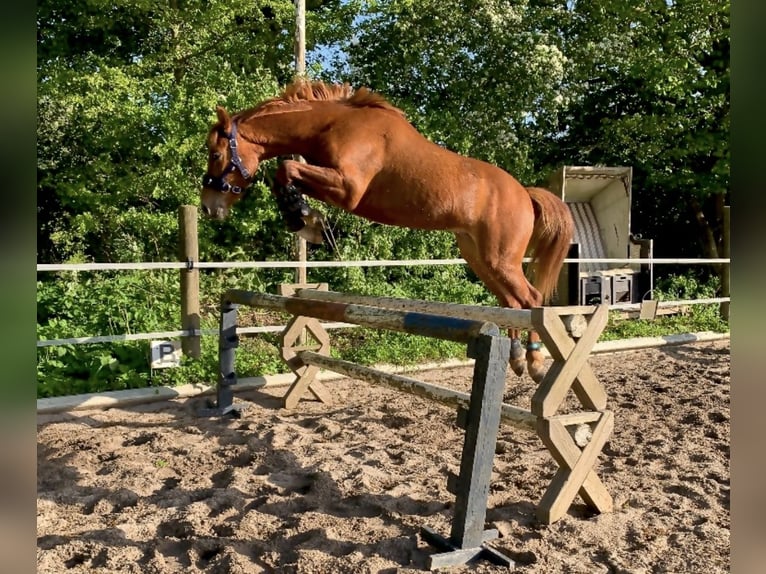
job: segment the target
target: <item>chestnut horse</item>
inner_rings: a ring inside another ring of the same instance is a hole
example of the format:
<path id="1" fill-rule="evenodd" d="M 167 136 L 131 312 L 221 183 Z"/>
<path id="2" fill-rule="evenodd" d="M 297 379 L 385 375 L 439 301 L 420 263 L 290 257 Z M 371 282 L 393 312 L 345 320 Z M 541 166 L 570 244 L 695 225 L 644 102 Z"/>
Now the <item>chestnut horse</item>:
<path id="1" fill-rule="evenodd" d="M 426 230 L 448 230 L 455 234 L 461 255 L 503 307 L 528 308 L 545 304 L 554 292 L 558 275 L 573 236 L 574 224 L 569 210 L 562 200 L 542 188 L 526 188 L 507 172 L 491 164 L 451 152 L 426 139 L 405 118 L 404 113 L 365 87 L 354 90 L 347 84 L 333 85 L 301 79 L 288 86 L 282 95 L 230 116 L 224 108 L 217 107 L 217 121 L 210 129 L 207 140 L 209 158 L 201 195 L 202 210 L 206 215 L 223 220 L 233 204 L 242 197 L 261 161 L 278 156 L 301 155 L 306 163 L 288 159 L 279 163 L 273 192 L 291 230 L 298 231 L 312 218 L 302 193 L 377 223 Z M 528 338 L 526 360 L 530 376 L 538 382 L 544 374 L 539 335 L 531 331 Z M 524 354 L 517 329 L 508 331 L 512 342 L 511 367 L 518 376 L 524 372 Z M 524 275 L 521 261 L 529 250 L 534 287 Z"/>

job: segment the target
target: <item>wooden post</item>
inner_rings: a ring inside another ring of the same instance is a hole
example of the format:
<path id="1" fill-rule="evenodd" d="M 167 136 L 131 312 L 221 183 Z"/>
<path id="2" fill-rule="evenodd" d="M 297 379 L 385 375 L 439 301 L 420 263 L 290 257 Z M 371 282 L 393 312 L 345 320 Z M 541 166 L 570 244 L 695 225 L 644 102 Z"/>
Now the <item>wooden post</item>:
<path id="1" fill-rule="evenodd" d="M 180 261 L 187 263 L 187 269 L 180 269 L 181 313 L 181 325 L 183 330 L 189 330 L 200 331 L 199 280 L 199 270 L 195 265 L 199 260 L 198 237 L 197 222 L 198 218 L 197 207 L 190 205 L 182 205 L 179 211 L 179 226 L 180 244 L 179 255 Z M 190 357 L 200 358 L 200 335 L 191 335 L 182 338 L 182 349 L 184 354 Z"/>
<path id="2" fill-rule="evenodd" d="M 512 568 L 515 561 L 483 543 L 499 536 L 497 529 L 484 529 L 497 436 L 501 415 L 500 407 L 502 403 L 506 374 L 510 353 L 510 339 L 498 336 L 497 332 L 478 336 L 468 343 L 468 356 L 476 359 L 469 406 L 458 410 L 458 423 L 466 432 L 463 446 L 459 476 L 448 479 L 448 489 L 456 495 L 451 534 L 447 539 L 429 527 L 421 527 L 421 537 L 441 551 L 429 557 L 429 570 L 464 564 L 478 558 L 484 558 L 496 564 Z"/>
<path id="3" fill-rule="evenodd" d="M 294 45 L 295 59 L 295 70 L 297 74 L 303 74 L 305 71 L 305 25 L 306 7 L 305 0 L 295 0 L 296 14 L 295 47 Z"/>
<path id="4" fill-rule="evenodd" d="M 199 409 L 197 415 L 203 417 L 216 417 L 230 415 L 237 418 L 241 416 L 242 405 L 234 405 L 234 387 L 237 383 L 236 365 L 236 350 L 239 344 L 239 337 L 237 333 L 238 323 L 238 305 L 227 300 L 225 294 L 221 301 L 221 311 L 219 325 L 219 373 L 215 401 L 208 401 L 207 406 Z"/>
<path id="5" fill-rule="evenodd" d="M 500 405 L 502 404 L 506 372 L 510 354 L 510 339 L 484 335 L 476 338 L 468 347 L 468 356 L 476 360 L 474 371 L 470 404 L 468 408 L 466 435 L 462 455 L 454 520 L 451 535 L 452 542 L 459 548 L 478 547 L 484 539 L 484 526 L 497 434 L 501 417 Z"/>
<path id="6" fill-rule="evenodd" d="M 723 213 L 723 258 L 730 258 L 730 206 L 725 206 Z M 721 282 L 721 293 L 722 297 L 730 297 L 730 263 L 726 263 L 722 265 Z M 721 302 L 720 309 L 721 316 L 725 321 L 729 322 L 730 302 Z"/>
<path id="7" fill-rule="evenodd" d="M 296 18 L 295 41 L 295 70 L 296 74 L 301 76 L 305 74 L 305 23 L 306 9 L 305 0 L 295 0 Z M 306 262 L 307 258 L 307 243 L 305 239 L 296 235 L 295 243 L 298 261 L 302 262 Z M 302 284 L 307 283 L 307 271 L 306 267 L 296 267 L 295 272 L 295 283 Z M 300 339 L 305 341 L 305 333 Z"/>

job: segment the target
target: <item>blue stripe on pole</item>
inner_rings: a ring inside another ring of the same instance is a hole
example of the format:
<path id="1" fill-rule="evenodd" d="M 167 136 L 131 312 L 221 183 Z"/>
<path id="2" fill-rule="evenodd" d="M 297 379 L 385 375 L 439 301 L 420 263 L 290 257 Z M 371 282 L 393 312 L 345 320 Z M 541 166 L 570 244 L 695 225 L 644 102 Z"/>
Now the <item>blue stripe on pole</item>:
<path id="1" fill-rule="evenodd" d="M 403 327 L 407 330 L 419 331 L 444 332 L 473 334 L 477 334 L 483 322 L 473 320 L 444 316 L 413 312 L 406 313 L 403 319 Z"/>

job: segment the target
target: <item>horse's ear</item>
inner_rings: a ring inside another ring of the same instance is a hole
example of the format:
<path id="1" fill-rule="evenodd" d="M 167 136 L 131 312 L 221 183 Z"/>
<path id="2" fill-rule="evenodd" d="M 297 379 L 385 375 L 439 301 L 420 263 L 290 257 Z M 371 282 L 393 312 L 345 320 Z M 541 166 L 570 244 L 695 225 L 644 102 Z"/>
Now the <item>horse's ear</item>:
<path id="1" fill-rule="evenodd" d="M 228 131 L 230 127 L 231 120 L 229 115 L 225 109 L 221 106 L 216 106 L 216 111 L 218 119 L 221 124 L 222 128 L 226 131 Z"/>

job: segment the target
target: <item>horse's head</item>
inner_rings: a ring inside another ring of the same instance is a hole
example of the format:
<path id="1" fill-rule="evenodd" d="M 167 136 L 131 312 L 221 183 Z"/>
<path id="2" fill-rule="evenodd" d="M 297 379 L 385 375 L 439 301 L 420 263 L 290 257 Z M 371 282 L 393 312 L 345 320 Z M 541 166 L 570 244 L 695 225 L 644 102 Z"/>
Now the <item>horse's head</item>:
<path id="1" fill-rule="evenodd" d="M 244 192 L 251 182 L 251 178 L 258 166 L 259 161 L 256 154 L 251 154 L 243 161 L 237 135 L 237 126 L 223 107 L 216 106 L 218 121 L 210 129 L 207 140 L 208 156 L 207 172 L 203 177 L 203 186 L 201 194 L 202 211 L 206 215 L 220 220 L 228 216 L 231 206 L 241 199 Z"/>

